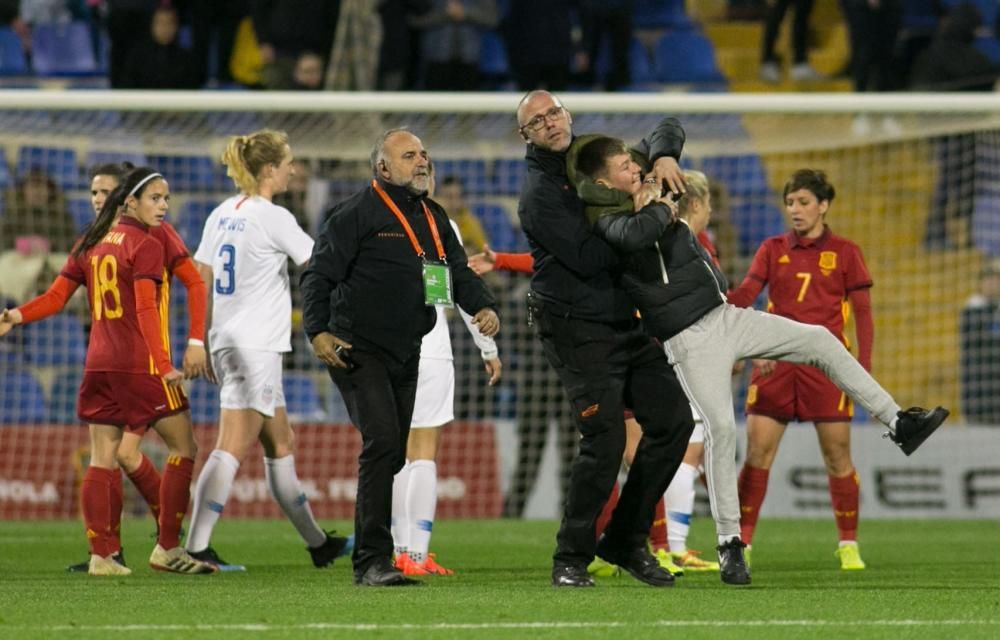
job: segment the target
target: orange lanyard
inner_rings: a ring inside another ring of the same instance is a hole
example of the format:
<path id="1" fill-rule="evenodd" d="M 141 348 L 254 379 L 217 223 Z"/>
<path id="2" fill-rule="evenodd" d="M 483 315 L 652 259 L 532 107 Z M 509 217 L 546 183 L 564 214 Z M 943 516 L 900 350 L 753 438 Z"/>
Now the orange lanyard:
<path id="1" fill-rule="evenodd" d="M 373 179 L 372 186 L 386 205 L 395 216 L 403 227 L 417 255 L 422 259 L 426 258 L 426 253 L 422 248 L 412 228 L 402 213 L 397 206 L 378 183 L 377 180 Z M 425 202 L 422 201 L 421 204 L 430 228 L 431 233 L 438 253 L 439 258 L 442 262 L 446 262 L 446 254 L 441 241 L 435 221 Z"/>

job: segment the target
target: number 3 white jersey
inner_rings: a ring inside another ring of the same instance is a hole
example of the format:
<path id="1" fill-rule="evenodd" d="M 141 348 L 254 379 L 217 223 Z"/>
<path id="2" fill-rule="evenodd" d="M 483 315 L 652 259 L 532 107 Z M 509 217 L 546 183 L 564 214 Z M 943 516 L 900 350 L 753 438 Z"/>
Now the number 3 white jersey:
<path id="1" fill-rule="evenodd" d="M 291 303 L 287 259 L 291 258 L 299 266 L 311 257 L 313 241 L 299 226 L 290 211 L 258 196 L 250 197 L 242 194 L 227 199 L 212 212 L 206 221 L 201 241 L 195 255 L 195 261 L 211 267 L 213 276 L 210 285 L 213 302 L 209 338 L 211 351 L 232 347 L 267 351 L 286 352 L 291 350 Z"/>

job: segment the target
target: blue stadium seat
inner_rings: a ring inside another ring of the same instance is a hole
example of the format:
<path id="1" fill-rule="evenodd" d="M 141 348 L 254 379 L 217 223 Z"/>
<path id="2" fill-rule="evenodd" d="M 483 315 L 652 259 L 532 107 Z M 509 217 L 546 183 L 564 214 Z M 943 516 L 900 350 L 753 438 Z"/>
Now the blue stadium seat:
<path id="1" fill-rule="evenodd" d="M 976 48 L 990 59 L 995 64 L 1000 63 L 1000 41 L 991 33 L 990 35 L 978 37 L 975 42 Z"/>
<path id="2" fill-rule="evenodd" d="M 718 67 L 713 44 L 698 29 L 670 31 L 662 36 L 657 42 L 654 49 L 654 70 L 657 81 L 667 83 L 688 83 L 725 84 L 725 79 Z"/>
<path id="3" fill-rule="evenodd" d="M 938 9 L 937 5 L 940 0 L 908 0 L 902 3 L 903 7 L 902 18 L 902 26 L 904 30 L 928 33 L 932 33 L 935 29 L 939 20 Z"/>
<path id="4" fill-rule="evenodd" d="M 781 210 L 777 207 L 775 198 L 751 197 L 744 199 L 733 197 L 730 204 L 729 217 L 738 230 L 740 246 L 739 250 L 741 255 L 753 255 L 759 246 L 766 238 L 784 233 L 786 229 L 786 224 Z"/>
<path id="5" fill-rule="evenodd" d="M 988 188 L 977 188 L 974 200 L 974 206 L 971 224 L 971 237 L 976 248 L 991 257 L 1000 256 L 1000 185 L 995 185 Z"/>
<path id="6" fill-rule="evenodd" d="M 42 23 L 34 25 L 32 32 L 32 64 L 37 75 L 45 76 L 67 76 L 94 75 L 100 72 L 91 38 L 90 26 L 85 22 L 79 21 L 68 23 Z"/>
<path id="7" fill-rule="evenodd" d="M 313 378 L 307 373 L 286 372 L 283 377 L 283 387 L 286 403 L 286 410 L 290 416 L 295 416 L 297 420 L 314 421 L 322 421 L 326 419 L 326 413 L 323 409 L 320 397 Z"/>
<path id="8" fill-rule="evenodd" d="M 225 182 L 229 180 L 221 170 L 221 164 L 217 163 L 212 157 L 206 156 L 178 155 L 155 155 L 148 158 L 150 167 L 163 174 L 168 182 L 173 192 L 194 191 L 211 191 L 228 189 Z"/>
<path id="9" fill-rule="evenodd" d="M 30 371 L 14 368 L 1 368 L 0 373 L 0 424 L 37 423 L 46 422 L 48 417 L 46 402 L 42 385 Z"/>
<path id="10" fill-rule="evenodd" d="M 88 198 L 71 198 L 67 200 L 67 207 L 71 216 L 73 217 L 78 232 L 82 232 L 85 227 L 93 220 L 95 216 L 91 202 Z"/>
<path id="11" fill-rule="evenodd" d="M 180 209 L 171 221 L 184 241 L 192 255 L 196 251 L 201 239 L 205 222 L 219 202 L 204 200 L 188 200 Z"/>
<path id="12" fill-rule="evenodd" d="M 60 313 L 37 322 L 31 323 L 24 327 L 26 345 L 28 346 L 27 354 L 30 362 L 40 366 L 65 365 L 80 366 L 85 361 L 87 349 L 87 340 L 85 331 L 81 322 L 76 316 L 69 313 Z"/>
<path id="13" fill-rule="evenodd" d="M 634 27 L 640 29 L 656 29 L 671 28 L 678 29 L 691 27 L 692 23 L 685 10 L 684 0 L 636 0 L 634 5 L 633 22 Z"/>
<path id="14" fill-rule="evenodd" d="M 735 196 L 760 195 L 770 194 L 765 168 L 761 158 L 757 153 L 731 156 L 710 156 L 702 159 L 700 168 L 709 178 L 722 182 L 730 194 Z"/>
<path id="15" fill-rule="evenodd" d="M 455 176 L 460 180 L 466 194 L 475 196 L 490 193 L 491 185 L 485 160 L 477 159 L 434 159 L 436 180 L 440 183 L 446 176 Z"/>
<path id="16" fill-rule="evenodd" d="M 0 30 L 0 75 L 28 75 L 30 71 L 25 53 L 19 36 L 9 26 L 2 26 Z"/>
<path id="17" fill-rule="evenodd" d="M 630 43 L 629 60 L 631 85 L 638 85 L 649 84 L 656 82 L 653 64 L 649 51 L 638 38 L 632 37 Z M 602 42 L 595 65 L 595 73 L 598 79 L 605 79 L 610 71 L 611 62 L 610 47 L 609 41 L 606 37 Z"/>
<path id="18" fill-rule="evenodd" d="M 482 75 L 492 79 L 504 78 L 510 74 L 509 64 L 505 45 L 500 34 L 494 31 L 487 31 L 482 35 L 479 63 L 479 70 Z"/>
<path id="19" fill-rule="evenodd" d="M 120 164 L 127 161 L 137 167 L 147 165 L 148 161 L 146 155 L 140 151 L 121 151 L 99 150 L 89 150 L 86 155 L 86 164 L 85 169 L 88 173 L 97 166 L 107 164 Z"/>
<path id="20" fill-rule="evenodd" d="M 63 424 L 75 424 L 80 422 L 76 412 L 79 387 L 82 380 L 82 369 L 77 366 L 60 373 L 55 377 L 51 391 L 48 408 L 49 419 L 53 422 Z"/>
<path id="21" fill-rule="evenodd" d="M 21 146 L 18 151 L 16 170 L 18 176 L 24 176 L 34 169 L 41 170 L 53 178 L 60 187 L 65 190 L 70 190 L 84 187 L 79 170 L 79 166 L 75 150 L 71 148 L 45 147 L 35 146 Z"/>
<path id="22" fill-rule="evenodd" d="M 502 158 L 496 160 L 494 164 L 492 192 L 498 195 L 519 195 L 523 186 L 526 172 L 526 165 L 523 158 L 511 159 Z"/>
<path id="23" fill-rule="evenodd" d="M 483 203 L 474 203 L 471 208 L 474 214 L 482 224 L 488 240 L 490 247 L 498 251 L 509 252 L 521 251 L 526 249 L 526 241 L 522 233 L 512 223 L 506 209 L 500 205 Z"/>
<path id="24" fill-rule="evenodd" d="M 187 391 L 192 414 L 192 419 L 195 424 L 213 425 L 218 423 L 220 412 L 219 387 L 202 379 L 194 379 Z"/>
<path id="25" fill-rule="evenodd" d="M 13 182 L 6 160 L 5 150 L 0 147 L 0 192 L 12 186 Z"/>
<path id="26" fill-rule="evenodd" d="M 986 27 L 992 32 L 997 19 L 998 11 L 1000 9 L 996 0 L 944 0 L 940 3 L 948 10 L 959 4 L 966 3 L 970 3 L 976 7 L 982 20 L 981 24 Z"/>

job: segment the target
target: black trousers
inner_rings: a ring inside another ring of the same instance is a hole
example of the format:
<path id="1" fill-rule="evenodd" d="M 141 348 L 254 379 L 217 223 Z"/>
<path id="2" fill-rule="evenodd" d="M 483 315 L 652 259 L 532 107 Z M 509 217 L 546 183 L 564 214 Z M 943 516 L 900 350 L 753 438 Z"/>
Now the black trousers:
<path id="1" fill-rule="evenodd" d="M 644 432 L 620 499 L 604 535 L 612 547 L 631 548 L 644 544 L 654 516 L 655 504 L 665 491 L 682 460 L 694 425 L 688 401 L 662 350 L 640 328 L 637 320 L 611 325 L 570 318 L 542 310 L 537 315 L 537 324 L 545 355 L 565 386 L 581 436 L 580 449 L 572 468 L 569 488 L 553 561 L 555 565 L 587 565 L 594 557 L 596 543 L 595 522 L 617 478 L 625 445 L 624 406 L 631 407 Z"/>
<path id="2" fill-rule="evenodd" d="M 352 559 L 355 577 L 362 575 L 375 559 L 392 557 L 393 545 L 390 528 L 393 477 L 405 464 L 406 447 L 414 404 L 418 376 L 419 348 L 404 364 L 377 352 L 363 350 L 356 344 L 350 355 L 357 366 L 350 373 L 343 369 L 329 368 L 331 377 L 341 393 L 353 424 L 359 429 L 362 437 L 362 448 L 359 458 L 358 482 L 355 512 L 355 546 Z"/>

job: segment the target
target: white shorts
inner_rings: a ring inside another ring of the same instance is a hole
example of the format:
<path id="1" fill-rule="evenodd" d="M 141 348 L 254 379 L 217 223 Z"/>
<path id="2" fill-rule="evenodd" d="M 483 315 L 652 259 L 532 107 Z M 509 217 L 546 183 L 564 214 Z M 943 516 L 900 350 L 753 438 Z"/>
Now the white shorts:
<path id="1" fill-rule="evenodd" d="M 282 383 L 282 354 L 278 352 L 263 351 L 232 348 L 224 348 L 212 354 L 214 368 L 220 387 L 220 406 L 225 409 L 253 409 L 268 417 L 273 417 L 277 408 L 286 406 Z"/>
<path id="2" fill-rule="evenodd" d="M 692 403 L 691 408 L 695 424 L 694 429 L 688 443 L 704 443 L 704 432 L 703 419 Z"/>
<path id="3" fill-rule="evenodd" d="M 413 415 L 411 421 L 411 429 L 437 427 L 444 425 L 454 419 L 455 376 L 453 361 L 440 359 L 420 358 L 418 380 Z"/>

